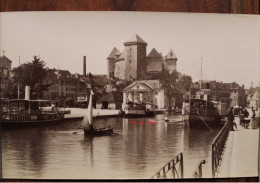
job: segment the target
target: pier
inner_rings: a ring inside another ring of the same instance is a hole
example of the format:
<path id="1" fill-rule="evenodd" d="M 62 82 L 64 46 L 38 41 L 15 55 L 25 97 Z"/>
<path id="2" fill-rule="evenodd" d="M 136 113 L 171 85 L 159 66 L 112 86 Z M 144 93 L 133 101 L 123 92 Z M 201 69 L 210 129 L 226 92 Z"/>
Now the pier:
<path id="1" fill-rule="evenodd" d="M 218 175 L 215 177 L 255 177 L 259 176 L 258 173 L 258 157 L 259 135 L 259 128 L 255 129 L 252 129 L 251 126 L 247 129 L 243 128 L 239 123 L 239 119 L 238 117 L 234 118 L 238 128 L 237 131 L 230 131 L 226 144 L 226 147 L 223 154 L 223 158 L 221 162 Z M 258 118 L 258 124 L 259 122 L 259 116 Z"/>

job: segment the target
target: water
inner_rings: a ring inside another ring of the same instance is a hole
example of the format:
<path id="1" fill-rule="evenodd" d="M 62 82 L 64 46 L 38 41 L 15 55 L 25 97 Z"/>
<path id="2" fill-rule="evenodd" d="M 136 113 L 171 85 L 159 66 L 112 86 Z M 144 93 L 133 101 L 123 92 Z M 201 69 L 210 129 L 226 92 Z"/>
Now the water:
<path id="1" fill-rule="evenodd" d="M 201 130 L 187 129 L 182 122 L 177 122 L 173 124 L 165 124 L 163 115 L 158 115 L 153 118 L 126 119 L 118 117 L 114 118 L 106 118 L 95 119 L 95 125 L 101 127 L 109 125 L 113 126 L 114 132 L 118 135 L 98 137 L 84 137 L 83 131 L 80 127 L 81 121 L 70 121 L 57 125 L 15 129 L 6 129 L 2 130 L 2 156 L 3 178 L 57 179 L 145 179 L 149 178 L 159 170 L 162 166 L 176 155 L 183 151 L 184 157 L 184 177 L 190 177 L 199 160 L 205 159 L 207 162 L 203 167 L 203 177 L 211 177 L 211 144 L 219 130 L 211 131 L 207 129 Z M 131 124 L 130 121 L 157 122 L 156 124 Z"/>

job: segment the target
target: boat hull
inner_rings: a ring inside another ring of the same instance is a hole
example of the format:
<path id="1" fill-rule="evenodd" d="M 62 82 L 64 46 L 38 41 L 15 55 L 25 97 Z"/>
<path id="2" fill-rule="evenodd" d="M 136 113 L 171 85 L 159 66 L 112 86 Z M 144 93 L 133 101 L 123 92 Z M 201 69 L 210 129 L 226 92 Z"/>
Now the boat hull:
<path id="1" fill-rule="evenodd" d="M 27 127 L 34 126 L 45 125 L 56 124 L 62 121 L 63 121 L 63 117 L 62 119 L 56 119 L 42 120 L 38 120 L 22 121 L 12 121 L 4 120 L 2 121 L 1 119 L 1 126 L 2 128 L 19 127 Z"/>
<path id="2" fill-rule="evenodd" d="M 2 128 L 11 127 L 35 126 L 40 125 L 46 125 L 55 124 L 60 122 L 64 120 L 64 115 L 62 114 L 48 114 L 44 115 L 5 115 L 1 116 L 1 126 Z"/>
<path id="3" fill-rule="evenodd" d="M 93 129 L 93 128 L 89 130 L 84 129 L 84 135 L 87 136 L 102 136 L 113 135 L 113 128 L 109 128 Z"/>
<path id="4" fill-rule="evenodd" d="M 145 117 L 150 116 L 154 116 L 154 112 L 152 111 L 139 110 L 135 109 L 130 109 L 132 110 L 125 110 L 124 112 L 124 116 L 127 117 L 138 117 L 142 116 Z"/>
<path id="5" fill-rule="evenodd" d="M 220 120 L 221 119 L 215 116 L 207 116 L 197 115 L 193 115 L 189 114 L 191 115 L 185 115 L 184 117 L 184 121 L 186 125 L 190 128 L 212 128 L 218 126 Z"/>

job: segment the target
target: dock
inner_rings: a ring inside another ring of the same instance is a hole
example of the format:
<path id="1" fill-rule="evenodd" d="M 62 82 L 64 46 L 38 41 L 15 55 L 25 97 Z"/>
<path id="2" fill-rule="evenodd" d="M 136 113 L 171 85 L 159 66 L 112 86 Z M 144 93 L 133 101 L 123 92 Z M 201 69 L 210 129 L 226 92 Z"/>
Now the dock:
<path id="1" fill-rule="evenodd" d="M 82 119 L 84 116 L 87 110 L 88 109 L 82 108 L 65 108 L 66 111 L 69 110 L 71 111 L 70 114 L 65 114 L 64 118 L 67 119 Z M 93 117 L 103 117 L 116 116 L 120 116 L 120 110 L 104 109 L 93 109 Z"/>
<path id="2" fill-rule="evenodd" d="M 235 119 L 238 128 L 237 131 L 230 131 L 226 144 L 226 146 L 223 154 L 223 158 L 220 166 L 220 170 L 217 176 L 218 178 L 225 177 L 258 177 L 258 161 L 259 163 L 258 157 L 259 135 L 259 128 L 255 129 L 252 129 L 251 124 L 247 130 L 239 124 L 239 119 L 237 116 Z"/>

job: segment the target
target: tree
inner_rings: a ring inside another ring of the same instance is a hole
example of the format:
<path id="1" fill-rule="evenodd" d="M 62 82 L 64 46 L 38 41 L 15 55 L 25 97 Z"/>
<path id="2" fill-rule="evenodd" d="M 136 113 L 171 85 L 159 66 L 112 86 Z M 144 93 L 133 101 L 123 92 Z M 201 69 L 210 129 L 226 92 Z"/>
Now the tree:
<path id="1" fill-rule="evenodd" d="M 14 83 L 9 80 L 7 84 L 6 82 L 6 87 L 2 89 L 1 94 L 2 97 L 5 98 L 12 99 L 17 98 L 17 86 L 14 84 L 16 83 Z"/>
<path id="2" fill-rule="evenodd" d="M 165 93 L 168 99 L 169 104 L 168 105 L 169 108 L 172 108 L 172 98 L 174 93 L 174 89 L 178 84 L 179 73 L 176 71 L 175 71 L 171 73 L 169 72 L 163 72 L 161 75 L 161 83 L 163 88 L 165 89 Z"/>
<path id="3" fill-rule="evenodd" d="M 184 74 L 180 76 L 180 82 L 179 80 L 180 85 L 181 85 L 187 90 L 189 90 L 192 84 L 192 80 L 191 76 L 189 76 Z"/>
<path id="4" fill-rule="evenodd" d="M 49 84 L 42 84 L 42 82 L 46 76 L 48 74 L 47 73 L 44 67 L 45 66 L 45 62 L 39 58 L 35 56 L 34 55 L 34 60 L 30 62 L 25 63 L 13 69 L 14 73 L 14 78 L 15 82 L 20 84 L 21 94 L 25 95 L 24 94 L 24 89 L 25 85 L 26 85 L 30 86 L 31 90 L 30 95 L 31 93 L 31 99 L 35 99 L 42 98 L 43 96 L 43 91 L 47 91 L 51 83 Z"/>

